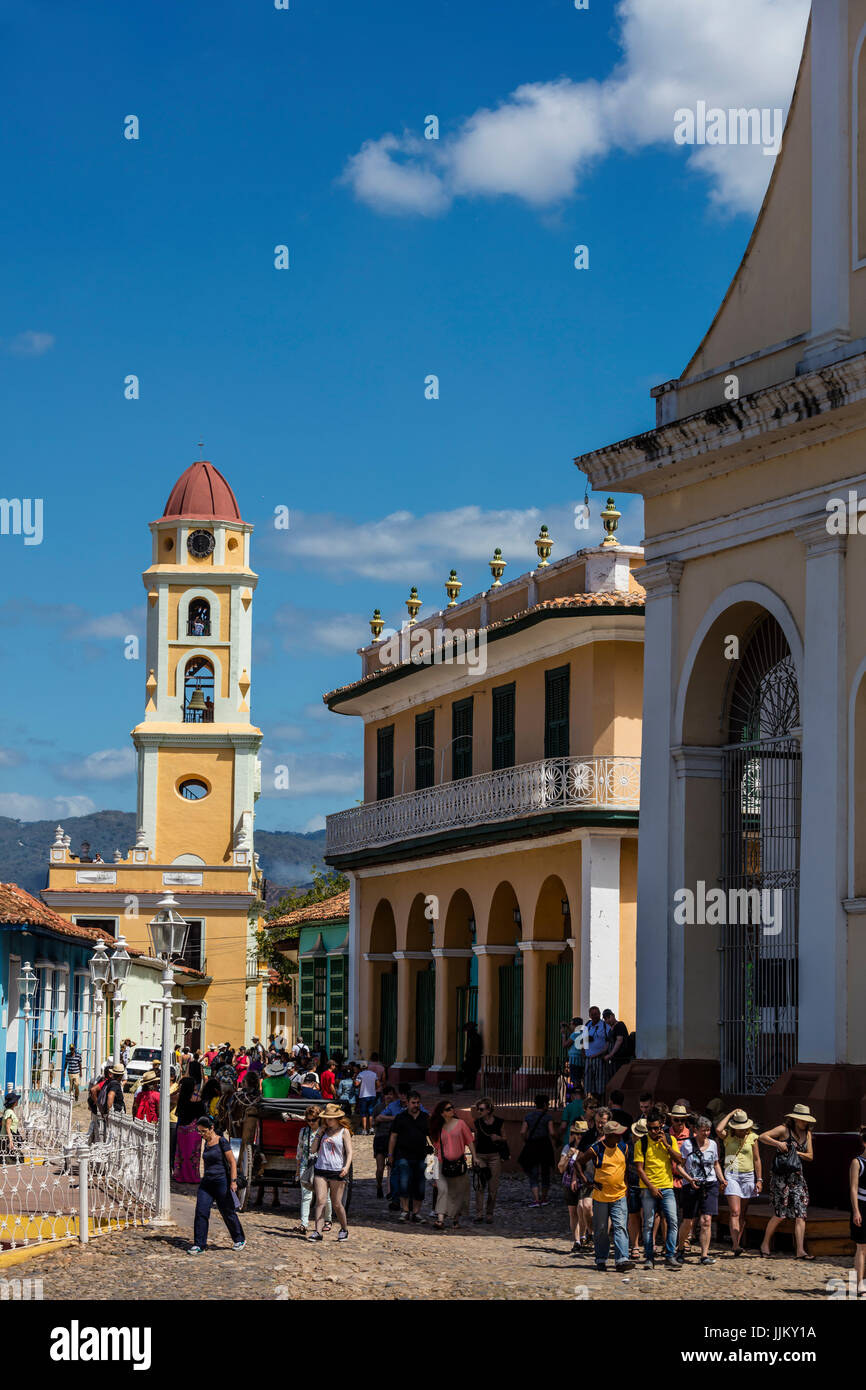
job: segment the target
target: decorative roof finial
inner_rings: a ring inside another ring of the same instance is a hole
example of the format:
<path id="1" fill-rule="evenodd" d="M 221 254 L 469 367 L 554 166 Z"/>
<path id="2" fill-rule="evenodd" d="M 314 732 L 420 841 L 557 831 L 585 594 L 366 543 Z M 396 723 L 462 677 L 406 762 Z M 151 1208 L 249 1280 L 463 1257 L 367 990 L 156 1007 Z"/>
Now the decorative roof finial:
<path id="1" fill-rule="evenodd" d="M 418 614 L 422 606 L 422 601 L 418 595 L 418 591 L 416 586 L 411 586 L 409 598 L 406 601 L 406 605 L 409 616 L 409 625 L 411 626 L 416 620 Z"/>
<path id="2" fill-rule="evenodd" d="M 541 525 L 539 536 L 536 538 L 535 543 L 539 558 L 539 568 L 545 567 L 549 566 L 549 559 L 552 549 L 553 542 L 549 536 L 547 525 Z"/>
<path id="3" fill-rule="evenodd" d="M 445 589 L 449 600 L 448 607 L 452 607 L 457 605 L 459 594 L 462 587 L 462 583 L 457 577 L 457 571 L 451 568 L 448 580 L 445 583 Z"/>
<path id="4" fill-rule="evenodd" d="M 615 536 L 621 513 L 616 507 L 614 497 L 608 497 L 605 508 L 600 513 L 606 535 L 601 546 L 608 547 L 617 546 L 619 543 Z"/>
<path id="5" fill-rule="evenodd" d="M 369 622 L 373 640 L 374 642 L 378 642 L 384 627 L 384 623 L 379 608 L 375 608 L 373 615 Z"/>
<path id="6" fill-rule="evenodd" d="M 493 579 L 492 587 L 497 587 L 501 586 L 502 578 L 507 562 L 502 559 L 502 552 L 500 547 L 495 548 L 493 558 L 489 561 L 489 565 Z"/>

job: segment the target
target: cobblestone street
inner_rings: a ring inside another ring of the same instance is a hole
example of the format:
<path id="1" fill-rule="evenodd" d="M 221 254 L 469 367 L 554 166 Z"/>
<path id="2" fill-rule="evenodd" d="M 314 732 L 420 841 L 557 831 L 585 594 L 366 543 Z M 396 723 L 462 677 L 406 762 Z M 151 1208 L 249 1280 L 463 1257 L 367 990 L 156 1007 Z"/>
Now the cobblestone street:
<path id="1" fill-rule="evenodd" d="M 714 1247 L 717 1264 L 704 1268 L 691 1258 L 680 1273 L 636 1268 L 627 1275 L 595 1272 L 590 1256 L 571 1257 L 565 1208 L 555 1187 L 550 1207 L 530 1211 L 524 1181 L 504 1178 L 495 1224 L 437 1233 L 428 1225 L 403 1225 L 375 1195 L 371 1141 L 357 1137 L 354 1193 L 348 1242 L 337 1243 L 336 1229 L 317 1246 L 292 1233 L 298 1218 L 298 1192 L 288 1194 L 281 1209 L 249 1212 L 242 1217 L 248 1244 L 244 1252 L 232 1253 L 222 1219 L 214 1212 L 210 1228 L 211 1247 L 202 1257 L 190 1257 L 192 1201 L 179 1202 L 189 1225 L 162 1231 L 146 1227 L 100 1237 L 87 1248 L 75 1247 L 30 1259 L 19 1271 L 42 1279 L 45 1300 L 86 1299 L 218 1300 L 235 1297 L 255 1299 L 311 1299 L 572 1300 L 720 1299 L 727 1300 L 826 1300 L 828 1279 L 847 1276 L 849 1261 L 840 1257 L 799 1263 L 784 1254 L 771 1261 L 759 1259 L 756 1249 L 737 1261 L 725 1246 Z"/>

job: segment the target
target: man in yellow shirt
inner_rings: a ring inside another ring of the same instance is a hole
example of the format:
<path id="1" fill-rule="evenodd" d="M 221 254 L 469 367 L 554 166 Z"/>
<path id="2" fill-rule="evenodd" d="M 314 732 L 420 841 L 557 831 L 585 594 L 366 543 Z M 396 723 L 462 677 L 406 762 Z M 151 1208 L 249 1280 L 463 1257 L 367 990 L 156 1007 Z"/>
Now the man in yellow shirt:
<path id="1" fill-rule="evenodd" d="M 613 1230 L 616 1270 L 621 1273 L 634 1268 L 634 1262 L 630 1260 L 627 1227 L 627 1166 L 631 1156 L 629 1146 L 621 1137 L 627 1132 L 624 1126 L 611 1119 L 604 1124 L 601 1139 L 595 1143 L 578 1158 L 576 1166 L 581 1168 L 594 1162 L 593 1199 L 593 1232 L 596 1269 L 606 1271 L 610 1245 L 610 1226 Z"/>
<path id="2" fill-rule="evenodd" d="M 686 1171 L 676 1139 L 665 1135 L 661 1111 L 653 1108 L 647 1118 L 647 1134 L 635 1142 L 634 1165 L 640 1179 L 645 1260 L 645 1267 L 654 1268 L 653 1227 L 656 1213 L 663 1215 L 666 1224 L 665 1259 L 666 1269 L 680 1271 L 681 1265 L 677 1258 L 678 1217 L 674 1189 L 674 1169 L 692 1186 L 697 1185 Z"/>

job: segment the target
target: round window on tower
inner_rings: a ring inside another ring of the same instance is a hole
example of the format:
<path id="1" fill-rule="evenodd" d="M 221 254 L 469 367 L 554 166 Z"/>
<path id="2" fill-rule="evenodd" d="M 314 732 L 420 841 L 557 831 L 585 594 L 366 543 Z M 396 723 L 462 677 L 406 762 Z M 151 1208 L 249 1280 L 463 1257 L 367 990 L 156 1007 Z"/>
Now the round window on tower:
<path id="1" fill-rule="evenodd" d="M 182 798 L 195 801 L 202 799 L 210 793 L 210 786 L 200 778 L 187 778 L 180 781 L 177 786 L 177 792 Z"/>
<path id="2" fill-rule="evenodd" d="M 195 558 L 205 558 L 213 552 L 215 543 L 213 534 L 207 530 L 197 529 L 188 534 L 187 547 L 190 554 Z"/>

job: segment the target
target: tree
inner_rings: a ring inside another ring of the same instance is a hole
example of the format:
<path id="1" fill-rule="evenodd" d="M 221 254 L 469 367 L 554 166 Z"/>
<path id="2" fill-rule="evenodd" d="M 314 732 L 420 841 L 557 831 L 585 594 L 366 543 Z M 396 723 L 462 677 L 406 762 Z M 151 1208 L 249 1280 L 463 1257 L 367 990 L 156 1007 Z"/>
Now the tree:
<path id="1" fill-rule="evenodd" d="M 322 871 L 313 864 L 313 885 L 304 891 L 294 887 L 266 914 L 263 927 L 256 932 L 256 943 L 259 956 L 279 977 L 279 982 L 270 986 L 270 997 L 284 998 L 288 1004 L 292 1002 L 292 981 L 297 972 L 297 964 L 277 948 L 277 941 L 299 936 L 299 926 L 275 928 L 269 925 L 297 909 L 326 901 L 349 888 L 349 881 L 346 875 L 334 870 Z"/>

